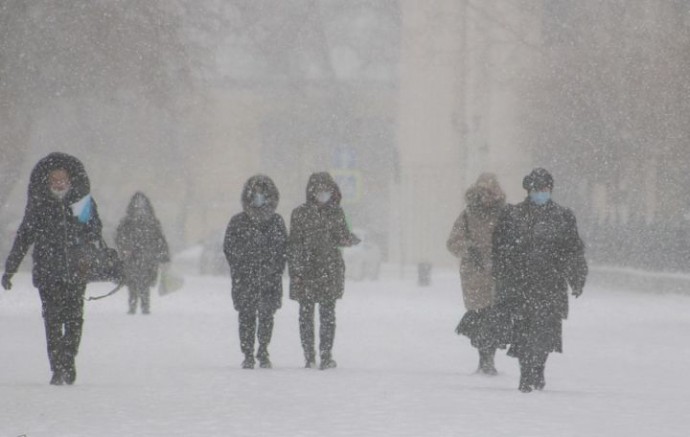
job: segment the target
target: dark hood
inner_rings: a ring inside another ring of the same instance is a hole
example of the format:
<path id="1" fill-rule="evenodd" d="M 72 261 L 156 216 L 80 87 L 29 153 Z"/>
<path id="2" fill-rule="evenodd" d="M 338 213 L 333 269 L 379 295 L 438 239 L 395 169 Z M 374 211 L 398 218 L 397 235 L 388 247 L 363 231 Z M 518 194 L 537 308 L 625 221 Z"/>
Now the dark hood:
<path id="1" fill-rule="evenodd" d="M 264 220 L 271 217 L 275 212 L 279 202 L 280 196 L 279 191 L 270 177 L 259 174 L 249 178 L 245 183 L 242 193 L 241 200 L 243 209 L 251 218 L 255 219 Z M 267 203 L 261 207 L 256 207 L 251 204 L 253 198 L 256 192 L 262 192 L 266 197 Z"/>
<path id="2" fill-rule="evenodd" d="M 327 172 L 318 172 L 312 174 L 310 177 L 307 185 L 306 194 L 307 203 L 312 204 L 320 204 L 316 199 L 316 194 L 323 190 L 327 190 L 332 192 L 332 195 L 330 199 L 326 204 L 326 206 L 339 206 L 341 201 L 342 195 L 340 190 L 337 184 L 331 175 Z"/>
<path id="3" fill-rule="evenodd" d="M 148 197 L 142 192 L 138 191 L 132 197 L 128 205 L 127 209 L 126 214 L 128 218 L 134 218 L 155 219 L 155 212 L 153 207 Z"/>
<path id="4" fill-rule="evenodd" d="M 54 152 L 41 159 L 32 170 L 28 190 L 28 196 L 29 202 L 40 203 L 48 201 L 54 198 L 49 189 L 49 175 L 51 171 L 58 169 L 64 169 L 68 174 L 70 178 L 71 188 L 63 200 L 67 204 L 71 204 L 81 199 L 85 196 L 90 193 L 90 182 L 84 167 L 80 160 L 73 156 L 59 152 Z"/>

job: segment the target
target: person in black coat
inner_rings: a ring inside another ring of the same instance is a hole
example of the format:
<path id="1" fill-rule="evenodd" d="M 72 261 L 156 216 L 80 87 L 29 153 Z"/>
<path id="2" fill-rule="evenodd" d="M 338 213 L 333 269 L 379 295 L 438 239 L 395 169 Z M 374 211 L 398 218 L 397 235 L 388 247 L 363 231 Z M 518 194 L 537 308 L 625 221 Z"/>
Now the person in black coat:
<path id="1" fill-rule="evenodd" d="M 559 205 L 552 200 L 553 178 L 549 172 L 542 168 L 537 168 L 524 178 L 523 185 L 529 196 L 522 202 L 505 210 L 500 218 L 493 235 L 493 272 L 497 285 L 497 301 L 509 310 L 514 321 L 512 337 L 508 355 L 518 358 L 521 372 L 519 390 L 523 392 L 543 389 L 545 385 L 544 371 L 549 352 L 562 352 L 562 320 L 568 316 L 568 285 L 574 297 L 579 297 L 582 293 L 588 271 L 584 253 L 584 245 L 579 236 L 575 217 L 572 211 Z"/>
<path id="2" fill-rule="evenodd" d="M 232 217 L 227 227 L 224 240 L 224 252 L 230 268 L 232 283 L 232 297 L 234 308 L 238 311 L 240 346 L 245 357 L 241 367 L 248 369 L 254 368 L 255 362 L 254 355 L 255 337 L 258 337 L 259 346 L 256 355 L 261 368 L 272 368 L 268 348 L 271 340 L 274 322 L 274 314 L 282 306 L 282 275 L 285 269 L 286 255 L 287 232 L 284 221 L 275 211 L 279 202 L 279 192 L 273 181 L 268 176 L 256 175 L 247 180 L 243 189 L 241 199 L 243 211 Z"/>
<path id="3" fill-rule="evenodd" d="M 76 378 L 75 358 L 79 349 L 83 324 L 83 305 L 86 282 L 84 272 L 86 261 L 84 254 L 86 245 L 93 244 L 102 240 L 102 226 L 95 202 L 90 195 L 90 182 L 82 163 L 73 156 L 58 152 L 50 154 L 39 161 L 31 172 L 26 210 L 9 255 L 6 261 L 2 284 L 6 291 L 12 287 L 11 280 L 31 245 L 33 245 L 33 284 L 39 290 L 46 333 L 49 362 L 53 374 L 50 383 L 54 385 L 73 384 Z"/>
<path id="4" fill-rule="evenodd" d="M 290 281 L 290 298 L 299 302 L 299 317 L 300 335 L 307 368 L 316 368 L 314 344 L 314 321 L 315 305 L 319 303 L 320 323 L 320 366 L 322 370 L 336 367 L 336 361 L 331 357 L 335 333 L 335 302 L 344 295 L 345 266 L 341 248 L 356 245 L 361 241 L 348 229 L 343 210 L 340 206 L 341 196 L 340 189 L 330 174 L 325 172 L 311 174 L 306 191 L 306 202 L 293 210 L 291 217 L 288 258 Z"/>
<path id="5" fill-rule="evenodd" d="M 121 221 L 116 231 L 115 241 L 122 260 L 124 264 L 125 282 L 129 290 L 129 314 L 135 314 L 138 301 L 141 301 L 141 310 L 143 314 L 150 314 L 150 289 L 156 282 L 160 265 L 170 263 L 170 257 L 168 245 L 163 233 L 161 224 L 157 218 L 150 200 L 141 192 L 136 192 L 130 200 L 125 217 Z"/>

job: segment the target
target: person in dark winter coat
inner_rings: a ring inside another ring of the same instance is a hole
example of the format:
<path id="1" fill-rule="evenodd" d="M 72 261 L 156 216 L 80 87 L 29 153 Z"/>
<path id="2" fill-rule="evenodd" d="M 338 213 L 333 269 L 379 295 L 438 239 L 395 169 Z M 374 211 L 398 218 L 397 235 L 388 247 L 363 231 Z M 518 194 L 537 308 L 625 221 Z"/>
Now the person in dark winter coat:
<path id="1" fill-rule="evenodd" d="M 336 328 L 335 311 L 336 300 L 343 296 L 344 288 L 345 265 L 340 248 L 356 245 L 361 241 L 349 231 L 343 210 L 340 206 L 341 194 L 339 187 L 329 173 L 321 172 L 310 175 L 306 191 L 306 202 L 292 211 L 288 252 L 288 261 L 290 280 L 290 298 L 299 302 L 299 319 L 300 335 L 307 368 L 316 368 L 314 344 L 314 321 L 315 305 L 319 303 L 320 323 L 320 369 L 336 368 L 336 363 L 332 356 L 332 350 Z"/>
<path id="2" fill-rule="evenodd" d="M 268 350 L 274 324 L 274 314 L 282 306 L 282 277 L 286 262 L 287 232 L 283 218 L 275 212 L 279 202 L 279 192 L 273 181 L 268 177 L 260 174 L 252 177 L 245 183 L 241 198 L 243 212 L 232 217 L 227 227 L 224 242 L 224 252 L 230 267 L 232 282 L 232 297 L 234 308 L 238 311 L 240 346 L 245 357 L 241 367 L 248 369 L 254 368 L 255 362 L 254 355 L 255 337 L 258 337 L 259 346 L 256 355 L 261 368 L 272 368 Z"/>
<path id="3" fill-rule="evenodd" d="M 161 225 L 155 214 L 153 207 L 149 199 L 142 192 L 135 192 L 128 205 L 125 217 L 121 220 L 116 231 L 115 242 L 124 265 L 125 283 L 129 290 L 129 314 L 135 314 L 138 302 L 141 301 L 141 310 L 143 314 L 150 314 L 150 288 L 155 285 L 160 265 L 170 263 L 170 257 L 168 245 L 163 233 Z"/>
<path id="4" fill-rule="evenodd" d="M 86 261 L 84 254 L 86 245 L 93 244 L 102 240 L 102 227 L 95 202 L 90 195 L 90 182 L 82 163 L 73 156 L 58 152 L 50 154 L 39 161 L 31 172 L 26 210 L 9 255 L 6 261 L 2 284 L 6 291 L 12 287 L 11 280 L 29 249 L 33 244 L 33 284 L 39 290 L 46 333 L 48 354 L 52 376 L 50 383 L 54 385 L 73 384 L 76 378 L 75 358 L 78 353 L 83 325 L 83 305 L 86 282 L 84 272 Z"/>
<path id="5" fill-rule="evenodd" d="M 545 385 L 544 371 L 549 352 L 562 352 L 562 320 L 568 316 L 568 285 L 576 298 L 582 294 L 588 270 L 584 254 L 584 245 L 579 236 L 575 217 L 572 211 L 559 205 L 552 200 L 553 178 L 549 172 L 542 168 L 537 168 L 524 178 L 523 185 L 529 196 L 522 202 L 506 210 L 496 227 L 493 240 L 493 270 L 500 299 L 510 309 L 514 324 L 509 355 L 518 358 L 521 372 L 519 388 L 523 393 L 543 389 Z"/>
<path id="6" fill-rule="evenodd" d="M 497 375 L 494 363 L 495 352 L 498 347 L 505 347 L 506 339 L 500 335 L 503 331 L 502 321 L 494 306 L 494 280 L 492 274 L 492 236 L 500 214 L 506 206 L 505 195 L 494 174 L 484 172 L 465 193 L 466 208 L 455 221 L 447 242 L 447 249 L 460 260 L 460 274 L 464 301 L 466 312 L 455 331 L 470 338 L 472 346 L 478 349 L 480 359 L 477 372 L 489 375 Z"/>

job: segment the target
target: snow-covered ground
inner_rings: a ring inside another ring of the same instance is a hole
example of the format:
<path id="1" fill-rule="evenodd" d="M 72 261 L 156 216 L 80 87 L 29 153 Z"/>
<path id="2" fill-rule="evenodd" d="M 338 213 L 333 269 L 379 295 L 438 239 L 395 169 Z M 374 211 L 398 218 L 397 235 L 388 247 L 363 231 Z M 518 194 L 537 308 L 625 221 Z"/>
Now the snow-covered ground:
<path id="1" fill-rule="evenodd" d="M 571 301 L 571 317 L 564 325 L 564 354 L 552 354 L 547 365 L 547 388 L 542 392 L 523 394 L 517 391 L 518 363 L 500 352 L 497 357 L 498 377 L 474 375 L 478 357 L 467 341 L 452 332 L 463 311 L 457 275 L 453 271 L 435 272 L 431 287 L 418 287 L 412 274 L 405 279 L 390 271 L 378 282 L 348 282 L 344 299 L 338 303 L 335 355 L 339 368 L 326 371 L 304 369 L 298 334 L 296 303 L 286 299 L 277 316 L 271 351 L 274 369 L 241 370 L 237 333 L 237 318 L 230 302 L 229 278 L 188 275 L 184 289 L 164 297 L 154 296 L 151 316 L 126 315 L 126 291 L 100 301 L 87 302 L 85 329 L 78 363 L 78 377 L 75 386 L 51 386 L 39 300 L 27 273 L 16 275 L 13 291 L 0 293 L 0 437 L 79 436 L 607 436 L 690 436 L 690 297 L 686 295 L 629 292 L 590 285 L 581 299 Z M 88 295 L 107 290 L 104 285 L 89 286 Z"/>

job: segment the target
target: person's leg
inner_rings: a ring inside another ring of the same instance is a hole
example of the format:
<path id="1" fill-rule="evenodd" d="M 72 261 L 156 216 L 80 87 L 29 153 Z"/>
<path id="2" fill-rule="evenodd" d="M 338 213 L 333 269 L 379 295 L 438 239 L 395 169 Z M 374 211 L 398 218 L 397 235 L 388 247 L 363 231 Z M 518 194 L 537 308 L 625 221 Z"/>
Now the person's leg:
<path id="1" fill-rule="evenodd" d="M 84 303 L 83 296 L 84 286 L 80 290 L 76 290 L 76 294 L 73 290 L 68 291 L 68 296 L 61 319 L 64 331 L 61 347 L 61 357 L 63 368 L 63 373 L 64 381 L 70 385 L 74 383 L 76 379 L 76 368 L 75 359 L 78 353 L 82 336 L 83 324 L 83 307 Z"/>
<path id="2" fill-rule="evenodd" d="M 131 286 L 128 286 L 128 303 L 129 307 L 128 314 L 135 314 L 136 312 L 138 296 L 138 290 Z"/>
<path id="3" fill-rule="evenodd" d="M 535 389 L 539 390 L 543 390 L 545 386 L 545 374 L 544 376 L 545 369 L 545 365 L 548 358 L 548 352 L 542 352 L 537 356 L 535 360 L 534 375 L 534 379 L 533 384 Z"/>
<path id="4" fill-rule="evenodd" d="M 497 371 L 495 367 L 494 360 L 496 349 L 495 347 L 482 347 L 478 348 L 480 359 L 479 367 L 478 371 L 484 374 L 491 375 L 497 375 Z"/>
<path id="5" fill-rule="evenodd" d="M 315 367 L 314 333 L 314 315 L 315 305 L 313 302 L 303 301 L 299 301 L 299 318 L 300 338 L 306 362 L 306 367 L 312 368 Z"/>
<path id="6" fill-rule="evenodd" d="M 269 358 L 268 347 L 271 341 L 274 322 L 274 315 L 275 311 L 266 304 L 259 309 L 258 316 L 258 330 L 257 335 L 259 343 L 258 351 L 256 355 L 262 368 L 271 368 L 272 366 Z"/>
<path id="7" fill-rule="evenodd" d="M 320 342 L 319 346 L 321 362 L 321 368 L 324 369 L 336 367 L 336 363 L 332 357 L 332 350 L 334 341 L 336 325 L 335 306 L 335 300 L 327 302 L 323 302 L 319 304 L 320 322 Z"/>
<path id="8" fill-rule="evenodd" d="M 55 385 L 59 385 L 63 384 L 63 365 L 60 353 L 60 347 L 62 340 L 62 324 L 58 322 L 56 318 L 44 310 L 44 323 L 46 335 L 47 352 L 49 360 L 50 368 L 52 372 L 52 376 L 50 384 Z"/>
<path id="9" fill-rule="evenodd" d="M 255 308 L 246 308 L 239 311 L 238 315 L 239 325 L 239 337 L 241 350 L 245 357 L 241 367 L 246 369 L 250 369 L 254 368 L 254 350 L 256 331 L 256 324 L 257 312 Z"/>
<path id="10" fill-rule="evenodd" d="M 139 293 L 140 300 L 141 302 L 142 314 L 150 314 L 150 288 L 145 286 L 140 288 Z"/>

